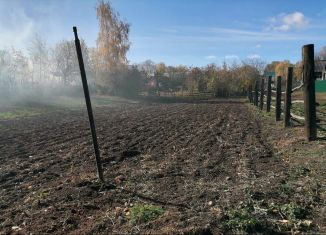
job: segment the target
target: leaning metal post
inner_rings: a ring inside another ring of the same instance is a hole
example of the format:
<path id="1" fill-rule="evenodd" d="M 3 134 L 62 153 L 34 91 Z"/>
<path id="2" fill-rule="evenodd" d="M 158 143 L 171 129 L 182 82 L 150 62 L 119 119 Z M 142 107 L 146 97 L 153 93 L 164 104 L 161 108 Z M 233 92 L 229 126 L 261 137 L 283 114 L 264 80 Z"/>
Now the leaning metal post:
<path id="1" fill-rule="evenodd" d="M 73 29 L 75 37 L 75 42 L 78 59 L 80 70 L 82 82 L 85 98 L 88 114 L 90 126 L 93 142 L 94 149 L 95 153 L 97 170 L 98 176 L 100 180 L 100 181 L 104 182 L 103 172 L 102 167 L 99 148 L 97 138 L 95 125 L 93 113 L 91 103 L 88 86 L 87 81 L 84 64 L 82 54 L 80 43 L 77 33 L 77 28 L 73 26 Z"/>

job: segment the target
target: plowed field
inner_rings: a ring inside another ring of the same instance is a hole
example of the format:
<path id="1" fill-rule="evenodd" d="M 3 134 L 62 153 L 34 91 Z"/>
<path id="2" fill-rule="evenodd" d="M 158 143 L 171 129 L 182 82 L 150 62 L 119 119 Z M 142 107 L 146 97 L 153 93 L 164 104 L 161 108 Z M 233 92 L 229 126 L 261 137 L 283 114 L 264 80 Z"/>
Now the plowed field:
<path id="1" fill-rule="evenodd" d="M 284 164 L 276 157 L 261 130 L 259 122 L 242 102 L 212 102 L 211 103 L 165 104 L 123 104 L 98 107 L 94 110 L 105 178 L 108 183 L 114 183 L 117 187 L 113 189 L 96 182 L 94 157 L 86 110 L 58 111 L 15 120 L 1 121 L 0 152 L 0 225 L 0 233 L 37 234 L 51 233 L 60 234 L 123 234 L 127 233 L 176 234 L 182 233 L 213 234 L 228 231 L 227 222 L 233 216 L 227 213 L 236 206 L 244 204 L 248 195 L 255 200 L 266 198 L 277 201 L 283 199 L 272 188 L 274 182 L 282 180 L 282 171 Z M 163 209 L 161 213 L 148 219 L 144 218 L 132 218 L 131 210 L 136 205 L 153 205 Z"/>

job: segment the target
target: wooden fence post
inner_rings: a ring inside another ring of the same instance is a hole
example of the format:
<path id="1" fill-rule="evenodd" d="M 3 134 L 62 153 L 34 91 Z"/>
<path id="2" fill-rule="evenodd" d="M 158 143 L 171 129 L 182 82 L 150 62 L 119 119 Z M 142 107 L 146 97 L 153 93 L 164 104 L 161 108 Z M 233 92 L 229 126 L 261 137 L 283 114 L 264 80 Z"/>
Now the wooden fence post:
<path id="1" fill-rule="evenodd" d="M 249 104 L 250 103 L 251 103 L 250 90 L 250 86 L 249 86 L 247 91 L 248 95 Z"/>
<path id="2" fill-rule="evenodd" d="M 267 102 L 266 106 L 267 104 L 266 111 L 269 112 L 270 112 L 271 104 L 271 91 L 272 93 L 271 88 L 271 81 L 272 77 L 270 76 L 268 77 L 267 92 Z"/>
<path id="3" fill-rule="evenodd" d="M 253 99 L 252 96 L 253 98 L 252 93 L 252 85 L 250 85 L 248 89 L 249 102 L 252 103 L 253 103 Z"/>
<path id="4" fill-rule="evenodd" d="M 284 125 L 285 127 L 289 127 L 290 126 L 291 114 L 290 115 L 291 107 L 291 100 L 292 86 L 293 68 L 294 67 L 288 67 L 287 70 L 286 87 L 285 94 L 285 98 L 284 102 L 285 106 L 284 115 Z"/>
<path id="5" fill-rule="evenodd" d="M 309 141 L 318 139 L 317 138 L 316 115 L 316 108 L 315 85 L 315 77 L 314 54 L 314 44 L 310 44 L 308 45 L 304 45 L 302 49 L 303 72 L 303 79 L 304 101 L 305 123 L 306 136 Z"/>
<path id="6" fill-rule="evenodd" d="M 254 101 L 253 94 L 253 85 L 251 85 L 250 88 L 251 94 L 250 92 L 251 96 L 251 103 L 255 102 Z"/>
<path id="7" fill-rule="evenodd" d="M 264 78 L 261 79 L 261 82 L 260 93 L 261 91 L 260 96 L 260 110 L 263 110 L 264 102 L 264 88 L 265 90 Z"/>
<path id="8" fill-rule="evenodd" d="M 247 97 L 249 101 L 250 104 L 250 89 L 248 87 L 247 92 Z"/>
<path id="9" fill-rule="evenodd" d="M 276 98 L 276 112 L 275 110 L 276 117 L 276 121 L 280 121 L 281 119 L 281 92 L 282 94 L 281 87 L 281 76 L 277 76 L 277 81 Z"/>
<path id="10" fill-rule="evenodd" d="M 255 88 L 254 101 L 254 105 L 257 106 L 258 106 L 258 81 L 256 80 L 255 84 Z"/>

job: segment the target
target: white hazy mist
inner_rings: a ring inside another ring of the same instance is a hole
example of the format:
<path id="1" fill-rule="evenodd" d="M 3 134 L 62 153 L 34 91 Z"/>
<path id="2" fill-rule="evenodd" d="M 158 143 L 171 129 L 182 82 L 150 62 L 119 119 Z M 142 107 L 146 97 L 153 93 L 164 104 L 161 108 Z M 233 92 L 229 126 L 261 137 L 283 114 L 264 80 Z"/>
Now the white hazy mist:
<path id="1" fill-rule="evenodd" d="M 33 3 L 28 1 L 4 0 L 0 0 L 0 106 L 24 102 L 37 102 L 46 103 L 51 100 L 53 96 L 67 95 L 81 95 L 80 79 L 76 80 L 74 87 L 68 87 L 58 82 L 58 77 L 55 75 L 53 61 L 50 60 L 55 44 L 64 39 L 69 40 L 73 39 L 72 25 L 68 24 L 66 31 L 62 30 L 62 20 L 58 15 L 58 9 L 52 5 L 50 1 L 45 0 L 33 5 Z M 44 40 L 46 53 L 46 56 L 42 57 L 42 68 L 37 64 L 33 64 L 30 50 L 37 35 Z M 64 2 L 62 7 L 64 10 Z M 40 68 L 43 71 L 39 72 Z"/>
<path id="2" fill-rule="evenodd" d="M 37 31 L 37 25 L 32 18 L 28 17 L 23 7 L 18 2 L 14 1 L 0 1 L 0 30 L 1 34 L 0 39 L 0 48 L 11 48 L 9 47 L 22 48 L 20 49 L 26 48 L 26 44 L 30 41 L 32 37 Z"/>
<path id="3" fill-rule="evenodd" d="M 85 40 L 89 46 L 94 46 L 98 31 L 95 7 L 95 3 L 89 4 L 95 8 L 86 9 L 88 14 L 90 13 L 94 14 L 89 16 L 89 20 L 85 21 L 85 18 L 78 16 L 86 13 L 80 8 L 73 9 L 73 4 L 69 1 L 64 0 L 55 2 L 48 0 L 34 2 L 29 0 L 0 0 L 0 49 L 9 49 L 12 47 L 19 49 L 26 50 L 30 45 L 31 40 L 38 34 L 51 46 L 64 39 L 69 40 L 73 39 L 72 26 L 79 26 L 79 36 Z M 90 27 L 91 24 L 93 26 L 91 31 L 87 31 Z"/>

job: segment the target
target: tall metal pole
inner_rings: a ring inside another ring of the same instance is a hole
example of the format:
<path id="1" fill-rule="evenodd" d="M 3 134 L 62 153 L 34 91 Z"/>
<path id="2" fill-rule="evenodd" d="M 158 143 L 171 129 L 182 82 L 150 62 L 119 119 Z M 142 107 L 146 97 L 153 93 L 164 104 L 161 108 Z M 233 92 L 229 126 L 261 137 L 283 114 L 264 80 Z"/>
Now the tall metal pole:
<path id="1" fill-rule="evenodd" d="M 308 140 L 316 140 L 317 136 L 316 115 L 316 108 L 315 85 L 315 77 L 314 54 L 314 44 L 311 44 L 303 46 L 302 50 L 303 72 L 303 79 L 304 101 L 305 123 L 306 136 Z"/>
<path id="2" fill-rule="evenodd" d="M 83 59 L 82 54 L 80 43 L 77 32 L 77 28 L 73 27 L 74 34 L 75 38 L 75 42 L 78 59 L 80 70 L 82 82 L 85 98 L 88 114 L 90 126 L 95 154 L 96 162 L 98 177 L 103 183 L 104 181 L 102 166 L 99 148 L 97 139 L 96 130 L 93 113 L 91 103 L 89 92 L 86 75 Z"/>

